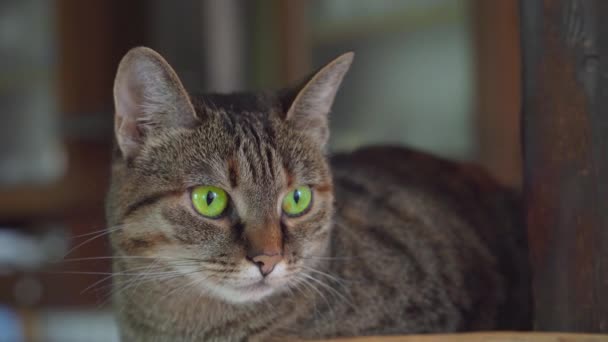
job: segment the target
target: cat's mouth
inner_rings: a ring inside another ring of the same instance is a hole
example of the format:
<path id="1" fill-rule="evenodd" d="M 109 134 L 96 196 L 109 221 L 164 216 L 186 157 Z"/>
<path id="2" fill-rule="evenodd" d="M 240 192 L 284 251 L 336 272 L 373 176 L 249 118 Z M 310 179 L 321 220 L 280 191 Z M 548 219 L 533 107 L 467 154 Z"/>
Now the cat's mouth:
<path id="1" fill-rule="evenodd" d="M 265 277 L 261 275 L 257 267 L 244 267 L 240 273 L 240 277 L 236 278 L 231 281 L 224 281 L 214 284 L 208 284 L 213 293 L 229 302 L 236 303 L 242 303 L 259 301 L 281 290 L 285 285 L 288 275 L 285 269 L 285 265 L 279 264 L 272 273 Z"/>

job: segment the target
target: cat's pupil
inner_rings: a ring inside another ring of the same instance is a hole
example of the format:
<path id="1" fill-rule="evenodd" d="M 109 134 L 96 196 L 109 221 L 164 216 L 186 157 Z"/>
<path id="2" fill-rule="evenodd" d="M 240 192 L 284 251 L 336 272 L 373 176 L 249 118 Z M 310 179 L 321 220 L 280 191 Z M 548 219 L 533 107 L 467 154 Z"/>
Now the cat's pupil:
<path id="1" fill-rule="evenodd" d="M 293 198 L 295 203 L 297 204 L 299 202 L 300 196 L 301 195 L 299 190 L 295 190 L 297 191 L 294 191 Z"/>
<path id="2" fill-rule="evenodd" d="M 207 194 L 206 198 L 206 202 L 208 206 L 213 202 L 216 196 L 216 193 L 212 191 L 209 191 Z"/>

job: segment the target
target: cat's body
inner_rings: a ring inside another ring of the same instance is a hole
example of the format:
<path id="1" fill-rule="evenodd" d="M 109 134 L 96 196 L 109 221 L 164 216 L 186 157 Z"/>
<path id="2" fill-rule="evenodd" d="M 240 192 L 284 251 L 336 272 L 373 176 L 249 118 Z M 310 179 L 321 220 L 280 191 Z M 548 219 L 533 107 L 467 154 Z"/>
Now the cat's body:
<path id="1" fill-rule="evenodd" d="M 530 322 L 528 279 L 524 234 L 520 213 L 512 196 L 474 167 L 457 164 L 401 148 L 376 147 L 334 157 L 329 165 L 322 150 L 327 138 L 326 115 L 338 85 L 353 57 L 342 57 L 320 71 L 299 92 L 259 95 L 188 97 L 161 58 L 150 51 L 139 49 L 124 58 L 116 82 L 118 148 L 107 206 L 109 225 L 120 227 L 111 235 L 115 258 L 114 298 L 123 341 L 278 341 L 348 336 L 527 328 Z M 227 190 L 231 203 L 220 218 L 199 216 L 192 208 L 189 189 L 207 183 Z M 313 199 L 307 210 L 297 215 L 286 215 L 280 203 L 297 184 L 312 188 Z M 146 124 L 134 130 L 127 122 L 129 108 L 148 111 L 132 125 Z M 138 100 L 150 102 L 134 107 L 128 105 Z M 330 101 L 312 101 L 327 95 Z M 155 123 L 149 115 L 161 115 Z M 270 273 L 262 267 L 271 263 Z"/>

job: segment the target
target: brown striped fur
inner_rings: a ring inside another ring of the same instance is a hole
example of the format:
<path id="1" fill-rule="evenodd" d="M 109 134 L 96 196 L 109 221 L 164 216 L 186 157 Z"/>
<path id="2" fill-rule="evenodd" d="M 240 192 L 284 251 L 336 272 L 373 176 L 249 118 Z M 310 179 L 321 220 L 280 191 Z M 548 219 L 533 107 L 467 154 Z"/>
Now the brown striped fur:
<path id="1" fill-rule="evenodd" d="M 352 56 L 342 56 L 307 80 L 302 87 L 274 93 L 193 96 L 185 94 L 178 78 L 162 58 L 147 48 L 133 49 L 122 62 L 116 80 L 117 122 L 117 148 L 107 206 L 108 225 L 122 227 L 110 235 L 115 257 L 114 302 L 123 341 L 279 341 L 347 336 L 528 328 L 530 323 L 527 261 L 521 216 L 517 199 L 474 166 L 462 165 L 398 147 L 372 147 L 328 159 L 324 151 L 327 138 L 327 112 Z M 227 213 L 218 219 L 207 219 L 195 213 L 190 202 L 189 188 L 199 185 L 212 185 L 224 188 L 231 197 Z M 280 213 L 281 198 L 294 186 L 305 184 L 313 189 L 313 207 L 301 217 L 290 218 Z M 247 256 L 253 247 L 281 249 L 283 265 L 268 276 L 262 290 L 252 285 L 262 279 Z"/>

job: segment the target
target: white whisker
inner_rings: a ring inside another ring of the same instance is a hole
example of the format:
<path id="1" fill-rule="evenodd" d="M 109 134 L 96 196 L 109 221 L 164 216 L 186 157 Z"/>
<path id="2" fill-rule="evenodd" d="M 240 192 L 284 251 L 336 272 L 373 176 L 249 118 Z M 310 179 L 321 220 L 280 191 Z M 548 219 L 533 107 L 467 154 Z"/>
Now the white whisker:
<path id="1" fill-rule="evenodd" d="M 322 286 L 335 295 L 340 298 L 355 309 L 356 309 L 356 307 L 348 298 L 338 291 L 329 285 L 318 279 L 317 279 L 311 275 L 303 273 L 301 275 L 317 283 L 321 286 Z"/>
<path id="2" fill-rule="evenodd" d="M 74 251 L 79 248 L 89 243 L 90 242 L 107 235 L 118 230 L 122 229 L 129 225 L 125 224 L 102 230 L 98 233 L 97 232 L 88 234 L 90 235 L 94 234 L 94 236 L 76 245 L 66 252 L 62 258 L 63 259 L 69 255 Z"/>

